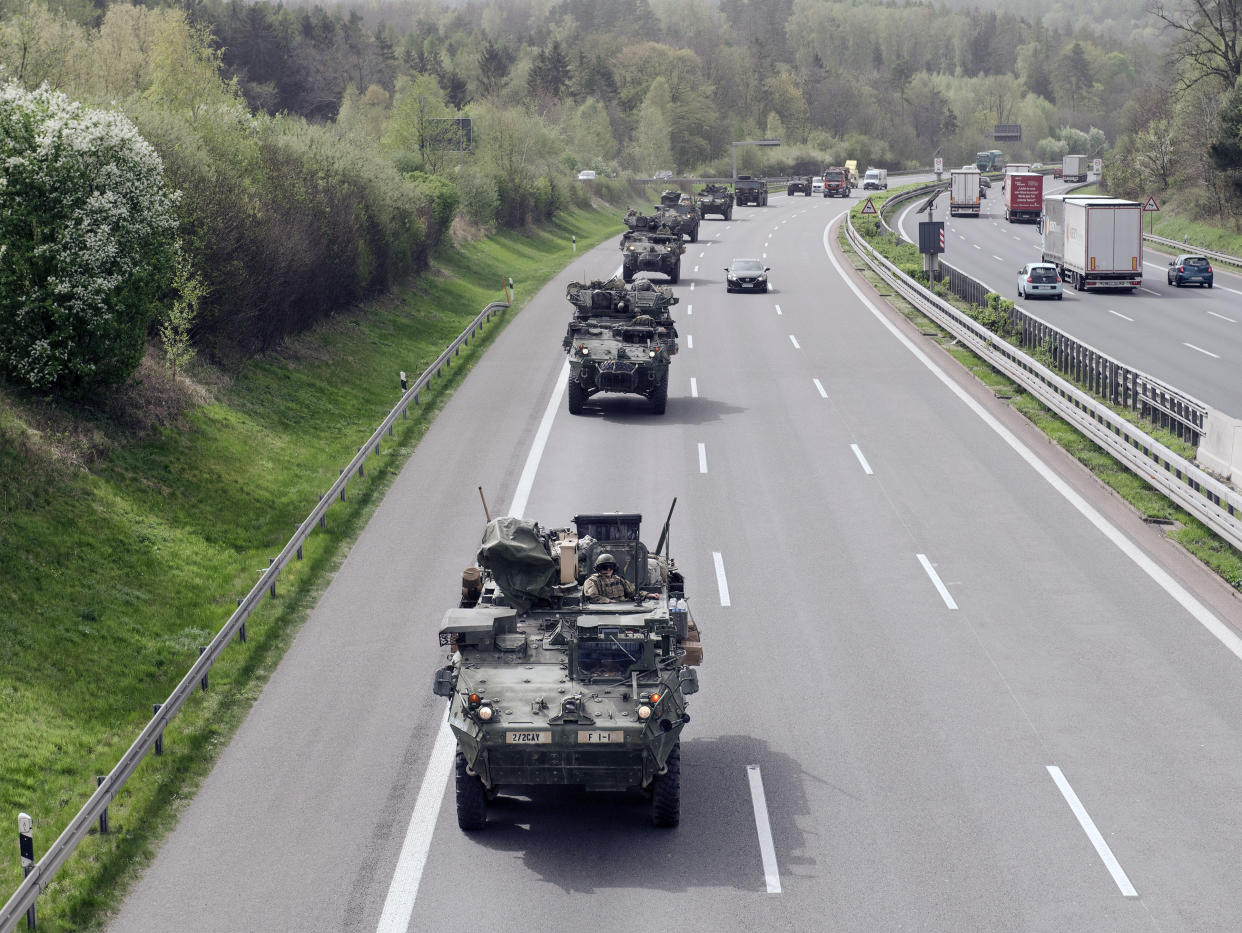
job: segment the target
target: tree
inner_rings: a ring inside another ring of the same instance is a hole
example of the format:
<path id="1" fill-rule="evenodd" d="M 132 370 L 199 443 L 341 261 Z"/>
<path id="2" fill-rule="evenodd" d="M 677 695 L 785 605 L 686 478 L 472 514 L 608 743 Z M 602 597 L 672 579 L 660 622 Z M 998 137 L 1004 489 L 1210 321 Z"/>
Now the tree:
<path id="1" fill-rule="evenodd" d="M 1090 63 L 1087 58 L 1086 53 L 1081 43 L 1075 42 L 1067 53 L 1062 58 L 1060 64 L 1060 75 L 1067 93 L 1071 109 L 1076 110 L 1087 92 L 1093 85 L 1093 80 Z"/>
<path id="2" fill-rule="evenodd" d="M 1233 197 L 1242 201 L 1242 81 L 1238 81 L 1220 111 L 1220 130 L 1218 136 L 1209 146 L 1209 154 L 1214 165 L 1228 178 L 1233 190 Z"/>
<path id="3" fill-rule="evenodd" d="M 126 117 L 114 112 L 89 110 L 46 88 L 29 93 L 10 83 L 0 90 L 0 372 L 31 388 L 80 395 L 124 381 L 135 370 L 143 354 L 148 328 L 158 314 L 160 297 L 170 288 L 177 251 L 176 195 L 165 185 L 161 159 Z"/>
<path id="4" fill-rule="evenodd" d="M 672 103 L 667 81 L 662 76 L 653 81 L 640 109 L 638 124 L 634 136 L 634 149 L 635 169 L 644 174 L 666 169 L 674 169 L 671 144 L 671 122 L 669 116 Z"/>
<path id="5" fill-rule="evenodd" d="M 546 105 L 559 99 L 568 88 L 570 81 L 570 67 L 568 58 L 557 39 L 553 39 L 548 48 L 537 53 L 528 75 L 527 86 L 531 96 Z"/>
<path id="6" fill-rule="evenodd" d="M 1161 0 L 1157 0 L 1147 11 L 1165 23 L 1166 28 L 1173 30 L 1175 37 L 1171 53 L 1177 66 L 1180 84 L 1183 89 L 1191 87 L 1204 80 L 1217 81 L 1221 89 L 1232 88 L 1242 73 L 1242 0 L 1180 0 L 1175 7 L 1169 7 Z"/>
<path id="7" fill-rule="evenodd" d="M 493 97 L 502 91 L 507 81 L 514 59 L 514 53 L 506 46 L 498 45 L 489 39 L 484 44 L 478 56 L 478 65 L 480 73 L 480 91 L 483 98 Z"/>

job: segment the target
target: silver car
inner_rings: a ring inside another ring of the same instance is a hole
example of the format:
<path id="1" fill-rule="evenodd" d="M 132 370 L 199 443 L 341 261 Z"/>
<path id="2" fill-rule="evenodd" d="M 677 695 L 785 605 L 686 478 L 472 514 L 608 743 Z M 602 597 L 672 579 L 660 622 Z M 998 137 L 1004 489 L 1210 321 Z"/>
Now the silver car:
<path id="1" fill-rule="evenodd" d="M 1062 283 L 1056 265 L 1044 262 L 1032 262 L 1026 264 L 1018 271 L 1017 295 L 1022 299 L 1040 297 L 1063 299 Z"/>

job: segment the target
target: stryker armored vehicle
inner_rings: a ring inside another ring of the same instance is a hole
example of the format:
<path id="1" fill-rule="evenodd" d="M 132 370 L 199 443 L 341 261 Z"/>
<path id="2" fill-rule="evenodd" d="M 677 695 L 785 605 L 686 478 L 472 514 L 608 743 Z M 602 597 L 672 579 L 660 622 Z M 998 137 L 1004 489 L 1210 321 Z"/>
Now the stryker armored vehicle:
<path id="1" fill-rule="evenodd" d="M 749 204 L 757 206 L 766 206 L 768 199 L 768 190 L 766 180 L 753 178 L 749 175 L 738 175 L 734 185 L 735 191 L 735 203 L 739 205 Z"/>
<path id="2" fill-rule="evenodd" d="M 810 198 L 812 191 L 812 176 L 798 176 L 790 179 L 787 184 L 787 195 L 792 196 L 796 194 L 802 194 Z"/>
<path id="3" fill-rule="evenodd" d="M 708 184 L 699 192 L 697 204 L 701 215 L 718 214 L 727 222 L 731 217 L 732 209 L 734 201 L 732 192 L 723 184 Z"/>
<path id="4" fill-rule="evenodd" d="M 661 203 L 653 206 L 653 212 L 649 214 L 642 213 L 632 208 L 627 211 L 623 221 L 631 231 L 664 232 L 687 236 L 692 243 L 697 241 L 702 214 L 689 197 L 674 189 L 668 189 L 661 194 Z"/>
<path id="5" fill-rule="evenodd" d="M 680 281 L 681 256 L 685 251 L 685 243 L 680 234 L 674 234 L 666 227 L 660 226 L 653 230 L 631 229 L 622 235 L 620 246 L 623 256 L 622 274 L 625 282 L 631 282 L 636 273 L 644 271 L 658 272 L 667 276 L 671 283 L 676 284 Z"/>
<path id="6" fill-rule="evenodd" d="M 676 327 L 668 309 L 679 301 L 670 288 L 641 280 L 628 287 L 615 279 L 571 284 L 567 288 L 567 298 L 576 309 L 563 341 L 563 347 L 569 355 L 568 412 L 581 415 L 586 399 L 601 392 L 639 394 L 649 399 L 654 413 L 663 414 L 667 406 L 668 376 L 671 358 L 678 350 Z"/>
<path id="7" fill-rule="evenodd" d="M 450 652 L 446 665 L 434 673 L 434 694 L 449 698 L 449 724 L 456 739 L 456 802 L 459 827 L 480 830 L 486 824 L 488 803 L 500 794 L 529 794 L 538 787 L 574 787 L 592 791 L 640 791 L 649 796 L 653 823 L 664 828 L 678 825 L 680 815 L 681 730 L 690 721 L 687 698 L 697 691 L 702 645 L 685 599 L 683 577 L 667 554 L 668 520 L 653 552 L 641 542 L 639 514 L 609 513 L 576 515 L 573 528 L 550 529 L 512 516 L 488 521 L 474 564 L 463 572 L 460 605 L 445 612 L 438 641 Z M 588 592 L 599 592 L 600 577 L 609 580 L 611 590 L 634 595 L 593 602 Z M 608 563 L 614 570 L 590 575 L 593 569 Z"/>

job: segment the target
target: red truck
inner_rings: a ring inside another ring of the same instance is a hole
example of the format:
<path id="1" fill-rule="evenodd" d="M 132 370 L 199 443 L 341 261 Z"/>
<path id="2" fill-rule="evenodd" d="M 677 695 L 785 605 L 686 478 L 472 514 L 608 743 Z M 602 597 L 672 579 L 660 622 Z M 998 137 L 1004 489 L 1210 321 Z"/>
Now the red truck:
<path id="1" fill-rule="evenodd" d="M 1023 222 L 1038 223 L 1040 218 L 1043 206 L 1043 174 L 1026 172 L 1005 175 L 1003 196 L 1005 220 L 1010 223 Z"/>
<path id="2" fill-rule="evenodd" d="M 829 166 L 824 169 L 823 180 L 823 197 L 850 197 L 850 186 L 848 172 L 843 166 Z"/>

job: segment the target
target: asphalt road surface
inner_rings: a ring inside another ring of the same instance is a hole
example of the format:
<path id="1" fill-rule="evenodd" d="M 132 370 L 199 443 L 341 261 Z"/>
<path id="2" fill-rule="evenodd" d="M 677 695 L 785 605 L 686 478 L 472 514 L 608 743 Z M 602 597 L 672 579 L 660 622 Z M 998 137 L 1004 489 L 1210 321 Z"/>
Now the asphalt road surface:
<path id="1" fill-rule="evenodd" d="M 1126 365 L 1142 371 L 1231 416 L 1242 418 L 1242 309 L 1242 276 L 1214 263 L 1214 288 L 1168 285 L 1167 274 L 1171 256 L 1144 246 L 1143 285 L 1133 292 L 1116 290 L 1080 292 L 1068 286 L 1061 301 L 1017 298 L 1018 270 L 1027 262 L 1042 260 L 1042 240 L 1038 224 L 1005 222 L 1000 183 L 995 181 L 978 217 L 948 217 L 947 194 L 938 199 L 937 219 L 946 219 L 946 261 L 1016 302 L 1026 311 Z M 901 232 L 913 242 L 918 243 L 916 204 L 899 212 Z M 1046 177 L 1046 193 L 1064 192 L 1064 184 Z"/>
<path id="2" fill-rule="evenodd" d="M 423 439 L 239 732 L 111 926 L 115 933 L 210 931 L 678 930 L 1201 931 L 1242 928 L 1237 787 L 1242 771 L 1242 613 L 1232 594 L 961 372 L 939 348 L 885 309 L 831 245 L 841 201 L 782 197 L 703 224 L 701 243 L 688 245 L 674 313 L 681 336 L 665 416 L 652 416 L 638 397 L 598 396 L 579 417 L 566 413 L 561 337 L 571 312 L 563 291 L 570 279 L 605 277 L 620 267 L 615 240 L 582 256 L 511 322 Z M 643 799 L 566 793 L 497 802 L 482 833 L 456 827 L 442 700 L 431 695 L 432 673 L 444 660 L 435 635 L 483 532 L 480 484 L 493 508 L 565 527 L 579 511 L 642 511 L 651 542 L 676 495 L 671 541 L 703 638 L 705 658 L 683 741 L 683 813 L 679 829 L 653 829 Z M 766 258 L 772 267 L 772 293 L 725 295 L 722 268 L 735 256 Z"/>

